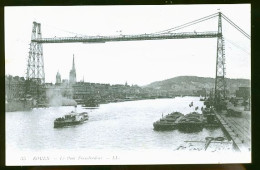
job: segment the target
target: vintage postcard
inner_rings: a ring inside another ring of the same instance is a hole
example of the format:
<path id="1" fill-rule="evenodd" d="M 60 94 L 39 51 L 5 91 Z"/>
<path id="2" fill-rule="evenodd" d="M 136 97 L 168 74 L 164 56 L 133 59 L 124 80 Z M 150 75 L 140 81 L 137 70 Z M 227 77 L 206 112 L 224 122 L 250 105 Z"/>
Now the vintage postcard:
<path id="1" fill-rule="evenodd" d="M 5 79 L 6 165 L 101 165 L 168 164 L 239 163 L 251 163 L 251 10 L 251 4 L 220 4 L 218 5 L 190 5 L 92 6 L 49 6 L 5 7 Z"/>

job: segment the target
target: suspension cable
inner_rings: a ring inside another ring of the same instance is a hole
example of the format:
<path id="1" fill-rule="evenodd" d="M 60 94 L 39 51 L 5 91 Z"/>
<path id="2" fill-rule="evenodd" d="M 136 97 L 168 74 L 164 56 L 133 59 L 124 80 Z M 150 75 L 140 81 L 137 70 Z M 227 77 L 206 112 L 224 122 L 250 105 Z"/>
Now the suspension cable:
<path id="1" fill-rule="evenodd" d="M 50 27 L 55 29 L 61 31 L 74 35 L 81 36 L 85 36 L 85 35 L 73 32 L 63 29 L 57 27 L 47 24 L 45 24 L 45 27 Z"/>
<path id="2" fill-rule="evenodd" d="M 233 22 L 223 14 L 221 12 L 222 17 L 230 24 L 235 28 L 241 33 L 249 39 L 251 40 L 251 39 L 250 35 L 249 35 L 239 27 Z"/>
<path id="3" fill-rule="evenodd" d="M 218 16 L 218 13 L 214 13 L 214 14 L 198 19 L 184 24 L 179 26 L 178 26 L 168 29 L 161 31 L 155 32 L 152 34 L 167 33 L 173 31 L 174 31 L 187 27 L 191 25 L 195 25 L 196 24 L 204 21 L 215 17 Z"/>
<path id="4" fill-rule="evenodd" d="M 250 55 L 250 51 L 249 53 L 247 50 L 236 43 L 226 38 L 225 39 L 226 41 L 232 45 L 236 47 L 245 53 L 249 55 Z"/>

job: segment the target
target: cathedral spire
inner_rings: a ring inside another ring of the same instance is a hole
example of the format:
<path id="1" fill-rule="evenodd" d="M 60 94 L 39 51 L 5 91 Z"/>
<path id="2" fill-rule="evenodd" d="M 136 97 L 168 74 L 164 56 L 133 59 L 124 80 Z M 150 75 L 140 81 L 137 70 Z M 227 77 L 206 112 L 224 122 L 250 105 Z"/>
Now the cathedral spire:
<path id="1" fill-rule="evenodd" d="M 74 53 L 73 55 L 73 59 L 72 70 L 75 70 L 75 66 L 74 57 Z"/>
<path id="2" fill-rule="evenodd" d="M 73 57 L 72 70 L 71 68 L 69 80 L 70 84 L 72 84 L 76 83 L 76 72 L 74 59 L 74 55 L 73 53 Z"/>
<path id="3" fill-rule="evenodd" d="M 59 69 L 56 75 L 56 84 L 60 84 L 61 82 L 61 76 L 59 72 Z"/>

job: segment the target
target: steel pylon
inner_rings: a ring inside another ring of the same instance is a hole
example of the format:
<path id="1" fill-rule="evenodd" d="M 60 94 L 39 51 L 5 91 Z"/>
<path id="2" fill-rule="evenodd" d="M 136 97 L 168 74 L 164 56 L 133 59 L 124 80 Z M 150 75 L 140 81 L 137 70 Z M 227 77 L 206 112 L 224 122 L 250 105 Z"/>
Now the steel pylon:
<path id="1" fill-rule="evenodd" d="M 217 54 L 216 65 L 216 69 L 215 88 L 215 102 L 226 98 L 226 83 L 225 76 L 226 72 L 225 67 L 225 49 L 224 40 L 222 32 L 222 21 L 221 19 L 222 15 L 220 11 L 218 14 L 218 28 L 217 47 Z"/>
<path id="2" fill-rule="evenodd" d="M 29 55 L 27 63 L 27 69 L 26 76 L 27 80 L 37 80 L 37 82 L 42 83 L 46 82 L 45 81 L 44 64 L 43 55 L 43 51 L 42 44 L 40 43 L 34 42 L 33 40 L 42 38 L 41 29 L 41 24 L 36 22 L 33 22 L 33 25 L 31 39 Z"/>

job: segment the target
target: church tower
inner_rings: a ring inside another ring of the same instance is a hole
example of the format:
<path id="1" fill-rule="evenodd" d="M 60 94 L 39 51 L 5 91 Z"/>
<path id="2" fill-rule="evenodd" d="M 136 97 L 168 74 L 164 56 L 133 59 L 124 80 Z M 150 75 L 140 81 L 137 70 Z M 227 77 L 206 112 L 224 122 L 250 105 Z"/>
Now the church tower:
<path id="1" fill-rule="evenodd" d="M 60 84 L 61 82 L 61 76 L 59 72 L 59 70 L 56 75 L 56 84 Z"/>
<path id="2" fill-rule="evenodd" d="M 73 59 L 72 68 L 70 72 L 69 81 L 70 84 L 75 84 L 76 82 L 76 72 L 74 60 L 74 53 L 73 55 Z"/>

